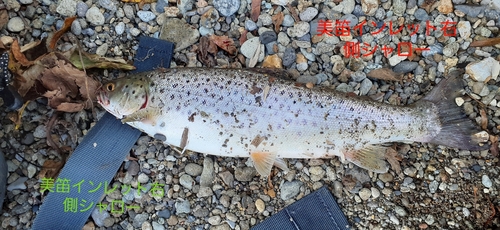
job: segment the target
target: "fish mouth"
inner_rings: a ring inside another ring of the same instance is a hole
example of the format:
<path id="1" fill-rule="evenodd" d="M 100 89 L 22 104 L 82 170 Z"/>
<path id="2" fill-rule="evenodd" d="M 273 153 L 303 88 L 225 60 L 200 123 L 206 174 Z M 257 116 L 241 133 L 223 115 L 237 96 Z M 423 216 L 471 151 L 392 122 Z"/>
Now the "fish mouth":
<path id="1" fill-rule="evenodd" d="M 100 105 L 104 107 L 109 106 L 110 103 L 109 98 L 107 92 L 101 89 L 97 91 L 97 101 Z"/>

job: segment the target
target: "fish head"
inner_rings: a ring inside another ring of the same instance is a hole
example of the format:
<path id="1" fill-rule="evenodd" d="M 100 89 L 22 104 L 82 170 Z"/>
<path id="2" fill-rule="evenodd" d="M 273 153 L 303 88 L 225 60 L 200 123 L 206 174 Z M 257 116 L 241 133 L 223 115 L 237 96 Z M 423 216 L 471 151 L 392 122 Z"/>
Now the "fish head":
<path id="1" fill-rule="evenodd" d="M 124 117 L 134 113 L 139 110 L 145 108 L 148 104 L 149 93 L 148 80 L 142 77 L 140 78 L 131 77 L 133 78 L 122 78 L 111 81 L 104 84 L 102 86 L 97 93 L 97 101 L 104 109 L 120 119 L 124 118 Z"/>

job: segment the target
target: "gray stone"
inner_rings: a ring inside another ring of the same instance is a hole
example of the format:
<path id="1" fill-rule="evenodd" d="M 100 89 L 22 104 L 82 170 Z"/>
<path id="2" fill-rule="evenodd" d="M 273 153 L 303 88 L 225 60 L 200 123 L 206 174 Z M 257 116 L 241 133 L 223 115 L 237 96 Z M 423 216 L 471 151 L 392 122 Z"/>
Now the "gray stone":
<path id="1" fill-rule="evenodd" d="M 318 78 L 314 77 L 316 76 L 304 75 L 302 75 L 297 78 L 297 82 L 302 83 L 309 83 L 318 84 L 321 82 L 318 82 Z"/>
<path id="2" fill-rule="evenodd" d="M 166 209 L 159 211 L 157 215 L 159 215 L 157 216 L 163 218 L 168 219 L 171 215 L 171 214 L 170 210 Z"/>
<path id="3" fill-rule="evenodd" d="M 402 0 L 393 0 L 392 3 L 393 10 L 394 14 L 398 16 L 402 16 L 404 13 L 406 9 L 406 1 Z"/>
<path id="4" fill-rule="evenodd" d="M 257 174 L 256 170 L 252 167 L 245 167 L 241 168 L 240 167 L 236 168 L 234 175 L 237 181 L 251 181 L 256 174 Z"/>
<path id="5" fill-rule="evenodd" d="M 240 53 L 242 54 L 247 58 L 252 58 L 260 45 L 260 42 L 258 37 L 254 37 L 254 38 L 249 39 L 242 44 L 240 49 Z"/>
<path id="6" fill-rule="evenodd" d="M 358 194 L 361 199 L 365 201 L 369 199 L 371 196 L 371 190 L 367 188 L 362 188 L 359 192 Z"/>
<path id="7" fill-rule="evenodd" d="M 108 49 L 108 45 L 109 44 L 105 43 L 103 44 L 96 49 L 96 54 L 102 56 L 106 56 L 106 54 Z"/>
<path id="8" fill-rule="evenodd" d="M 355 0 L 344 0 L 340 3 L 343 4 L 343 8 L 342 13 L 345 14 L 350 14 L 354 11 L 355 5 Z"/>
<path id="9" fill-rule="evenodd" d="M 173 18 L 169 18 L 164 22 L 160 36 L 161 39 L 166 40 L 173 42 L 176 46 L 175 48 L 175 52 L 182 50 L 188 47 L 197 42 L 200 35 L 198 30 L 194 28 L 181 19 Z"/>
<path id="10" fill-rule="evenodd" d="M 74 16 L 76 14 L 76 10 L 77 2 L 74 0 L 61 0 L 58 5 L 56 9 L 56 12 L 63 16 L 68 17 Z"/>
<path id="11" fill-rule="evenodd" d="M 80 35 L 82 32 L 81 24 L 80 24 L 79 20 L 76 20 L 72 22 L 71 28 L 71 32 L 75 35 Z"/>
<path id="12" fill-rule="evenodd" d="M 272 18 L 269 14 L 265 13 L 264 13 L 260 15 L 259 14 L 258 21 L 258 22 L 262 23 L 263 26 L 268 26 L 272 24 Z"/>
<path id="13" fill-rule="evenodd" d="M 203 170 L 201 174 L 200 181 L 200 186 L 203 187 L 211 187 L 213 183 L 215 175 L 214 172 L 214 163 L 211 157 L 205 157 L 204 159 L 203 166 Z"/>
<path id="14" fill-rule="evenodd" d="M 485 187 L 490 188 L 491 188 L 493 184 L 491 180 L 488 175 L 484 174 L 482 177 L 482 183 Z"/>
<path id="15" fill-rule="evenodd" d="M 407 212 L 403 207 L 399 206 L 395 206 L 394 208 L 394 212 L 398 215 L 402 217 L 403 217 L 407 216 Z"/>
<path id="16" fill-rule="evenodd" d="M 83 2 L 78 2 L 76 5 L 76 13 L 78 17 L 85 17 L 86 15 L 87 10 L 88 12 L 88 5 Z"/>
<path id="17" fill-rule="evenodd" d="M 277 36 L 275 32 L 273 31 L 267 31 L 263 33 L 259 36 L 259 38 L 261 43 L 264 44 L 264 45 L 277 40 Z"/>
<path id="18" fill-rule="evenodd" d="M 190 203 L 188 200 L 182 200 L 184 201 L 179 201 L 175 202 L 176 214 L 186 213 L 190 213 L 191 212 Z"/>
<path id="19" fill-rule="evenodd" d="M 290 67 L 294 62 L 295 64 L 296 58 L 296 54 L 294 49 L 290 47 L 286 49 L 283 55 L 282 62 L 282 64 L 286 67 Z"/>
<path id="20" fill-rule="evenodd" d="M 474 18 L 483 13 L 486 8 L 486 6 L 474 5 L 454 5 L 455 10 L 458 10 L 462 12 L 469 17 Z"/>
<path id="21" fill-rule="evenodd" d="M 278 35 L 277 42 L 282 45 L 285 46 L 286 46 L 290 43 L 290 39 L 287 35 L 286 33 L 282 32 L 281 31 Z"/>
<path id="22" fill-rule="evenodd" d="M 303 183 L 299 181 L 295 181 L 289 182 L 287 181 L 283 183 L 283 184 L 280 188 L 280 198 L 285 201 L 293 198 L 298 195 L 300 191 L 300 187 L 301 187 Z"/>
<path id="23" fill-rule="evenodd" d="M 282 24 L 282 26 L 287 27 L 291 27 L 293 26 L 295 22 L 293 18 L 293 17 L 288 14 L 285 14 Z"/>
<path id="24" fill-rule="evenodd" d="M 318 9 L 314 7 L 309 7 L 304 10 L 304 11 L 299 14 L 300 19 L 305 22 L 308 22 L 314 19 L 318 13 Z"/>
<path id="25" fill-rule="evenodd" d="M 201 198 L 202 197 L 209 197 L 213 195 L 213 192 L 211 188 L 209 187 L 200 187 L 200 188 L 197 194 L 197 197 Z"/>
<path id="26" fill-rule="evenodd" d="M 32 133 L 27 133 L 21 141 L 21 143 L 27 145 L 32 145 L 30 144 L 34 143 L 34 137 Z"/>
<path id="27" fill-rule="evenodd" d="M 228 171 L 223 171 L 225 172 L 222 172 L 218 174 L 219 176 L 226 185 L 232 188 L 234 184 L 233 185 L 234 181 L 234 177 L 232 173 Z"/>
<path id="28" fill-rule="evenodd" d="M 431 193 L 435 193 L 439 185 L 439 182 L 438 182 L 434 180 L 429 184 L 429 190 Z"/>
<path id="29" fill-rule="evenodd" d="M 179 12 L 184 15 L 187 12 L 193 9 L 193 5 L 194 1 L 192 0 L 178 0 L 177 3 L 177 7 L 179 8 Z M 164 0 L 167 1 L 169 0 Z"/>
<path id="30" fill-rule="evenodd" d="M 357 25 L 359 21 L 357 17 L 355 15 L 351 14 L 347 14 L 343 16 L 339 19 L 342 20 L 344 20 L 349 22 L 349 27 L 352 28 L 356 26 Z"/>
<path id="31" fill-rule="evenodd" d="M 430 49 L 422 51 L 422 56 L 426 57 L 433 56 L 435 54 L 442 54 L 443 52 L 443 47 L 440 43 L 436 43 L 432 45 L 431 44 L 428 48 Z"/>
<path id="32" fill-rule="evenodd" d="M 256 23 L 251 20 L 246 20 L 245 22 L 245 26 L 246 30 L 251 31 L 253 31 L 257 29 L 257 27 Z"/>
<path id="33" fill-rule="evenodd" d="M 134 218 L 132 225 L 136 228 L 141 228 L 142 224 L 149 219 L 149 214 L 145 213 L 140 213 L 142 214 L 137 214 Z"/>
<path id="34" fill-rule="evenodd" d="M 91 215 L 93 220 L 96 225 L 100 227 L 104 227 L 104 220 L 109 217 L 110 217 L 109 212 L 105 210 L 101 211 L 100 210 L 99 208 L 94 208 Z"/>
<path id="35" fill-rule="evenodd" d="M 460 44 L 457 42 L 452 42 L 448 44 L 443 48 L 443 55 L 450 57 L 454 56 L 459 49 L 460 48 Z"/>
<path id="36" fill-rule="evenodd" d="M 19 17 L 14 17 L 10 19 L 7 24 L 7 29 L 11 32 L 19 32 L 24 30 L 25 28 L 25 26 L 23 20 Z"/>
<path id="37" fill-rule="evenodd" d="M 154 13 L 150 11 L 139 11 L 138 10 L 137 15 L 142 21 L 147 22 L 148 22 L 155 19 L 156 17 Z"/>
<path id="38" fill-rule="evenodd" d="M 26 189 L 26 185 L 24 184 L 28 179 L 28 177 L 19 177 L 19 178 L 7 186 L 7 190 L 9 191 L 18 190 L 22 190 Z"/>
<path id="39" fill-rule="evenodd" d="M 123 22 L 119 22 L 115 27 L 115 31 L 117 35 L 122 35 L 124 33 L 125 29 L 125 23 Z"/>
<path id="40" fill-rule="evenodd" d="M 195 183 L 191 176 L 187 174 L 182 174 L 184 175 L 180 176 L 179 180 L 179 184 L 180 184 L 184 187 L 190 190 L 192 189 L 194 183 Z"/>
<path id="41" fill-rule="evenodd" d="M 430 18 L 428 14 L 424 9 L 420 8 L 418 8 L 414 13 L 414 17 L 418 20 L 422 21 L 426 21 L 430 19 Z"/>
<path id="42" fill-rule="evenodd" d="M 46 126 L 44 125 L 40 125 L 36 127 L 35 130 L 33 134 L 35 138 L 40 138 L 38 139 L 46 138 L 47 134 L 46 133 Z"/>
<path id="43" fill-rule="evenodd" d="M 103 8 L 108 10 L 114 12 L 117 10 L 117 4 L 112 0 L 98 0 L 99 5 Z"/>
<path id="44" fill-rule="evenodd" d="M 105 20 L 104 16 L 97 7 L 93 6 L 86 12 L 86 20 L 91 23 L 90 24 L 95 26 L 99 26 L 104 24 Z"/>
<path id="45" fill-rule="evenodd" d="M 156 12 L 160 13 L 164 13 L 165 12 L 164 7 L 168 7 L 168 0 L 158 0 L 155 8 Z M 182 14 L 184 14 L 183 12 Z"/>
<path id="46" fill-rule="evenodd" d="M 359 90 L 359 95 L 367 95 L 373 84 L 368 78 L 366 78 L 361 82 Z"/>
<path id="47" fill-rule="evenodd" d="M 400 62 L 400 63 L 393 67 L 393 71 L 397 73 L 407 73 L 412 71 L 417 68 L 418 64 L 418 62 L 404 61 Z"/>
<path id="48" fill-rule="evenodd" d="M 213 32 L 215 32 L 213 28 L 207 28 L 202 26 L 198 28 L 200 29 L 199 30 L 200 36 L 205 36 L 210 35 L 215 33 Z"/>
<path id="49" fill-rule="evenodd" d="M 190 163 L 186 165 L 184 169 L 186 173 L 192 176 L 197 176 L 201 175 L 203 168 L 203 167 L 197 164 L 193 163 Z"/>
<path id="50" fill-rule="evenodd" d="M 301 37 L 305 35 L 309 32 L 310 28 L 310 27 L 309 23 L 305 22 L 296 22 L 293 27 L 288 29 L 287 32 L 289 36 L 294 37 Z"/>
<path id="51" fill-rule="evenodd" d="M 123 7 L 123 9 L 124 13 L 127 18 L 133 20 L 135 16 L 134 9 L 131 5 L 127 4 L 126 3 Z"/>
<path id="52" fill-rule="evenodd" d="M 213 3 L 214 7 L 219 11 L 219 13 L 226 17 L 228 17 L 232 15 L 237 12 L 240 6 L 240 0 L 214 0 Z"/>

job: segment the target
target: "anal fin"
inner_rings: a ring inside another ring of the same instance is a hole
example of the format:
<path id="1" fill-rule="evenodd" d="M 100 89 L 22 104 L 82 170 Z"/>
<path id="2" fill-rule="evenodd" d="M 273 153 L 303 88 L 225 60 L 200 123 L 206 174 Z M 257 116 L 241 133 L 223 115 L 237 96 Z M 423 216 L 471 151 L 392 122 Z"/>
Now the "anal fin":
<path id="1" fill-rule="evenodd" d="M 384 173 L 388 171 L 388 166 L 385 160 L 385 154 L 388 147 L 369 145 L 360 150 L 348 151 L 345 152 L 345 159 L 351 162 L 360 167 L 377 173 Z"/>
<path id="2" fill-rule="evenodd" d="M 275 163 L 277 155 L 276 153 L 266 152 L 253 152 L 249 155 L 252 160 L 254 164 L 254 166 L 258 173 L 262 176 L 269 176 L 273 165 Z"/>

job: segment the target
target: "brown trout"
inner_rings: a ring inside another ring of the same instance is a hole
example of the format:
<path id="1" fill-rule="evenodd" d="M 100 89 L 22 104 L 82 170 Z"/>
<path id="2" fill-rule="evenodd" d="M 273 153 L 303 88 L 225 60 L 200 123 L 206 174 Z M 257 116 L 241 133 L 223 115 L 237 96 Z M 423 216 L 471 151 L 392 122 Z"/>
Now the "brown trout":
<path id="1" fill-rule="evenodd" d="M 487 149 L 487 144 L 482 144 L 485 140 L 478 135 L 479 129 L 461 110 L 455 103 L 455 98 L 461 95 L 463 84 L 460 72 L 456 71 L 447 79 L 442 80 L 427 96 L 410 106 L 396 106 L 350 96 L 324 87 L 307 88 L 295 82 L 284 80 L 276 74 L 266 74 L 263 70 L 249 69 L 224 69 L 178 68 L 152 71 L 115 80 L 103 85 L 98 94 L 98 102 L 109 112 L 126 123 L 167 144 L 206 154 L 235 157 L 250 157 L 259 175 L 268 176 L 273 165 L 287 168 L 281 158 L 327 158 L 336 156 L 369 170 L 380 173 L 388 171 L 385 155 L 387 148 L 379 145 L 391 142 L 420 142 L 437 144 L 460 149 L 477 151 Z"/>

